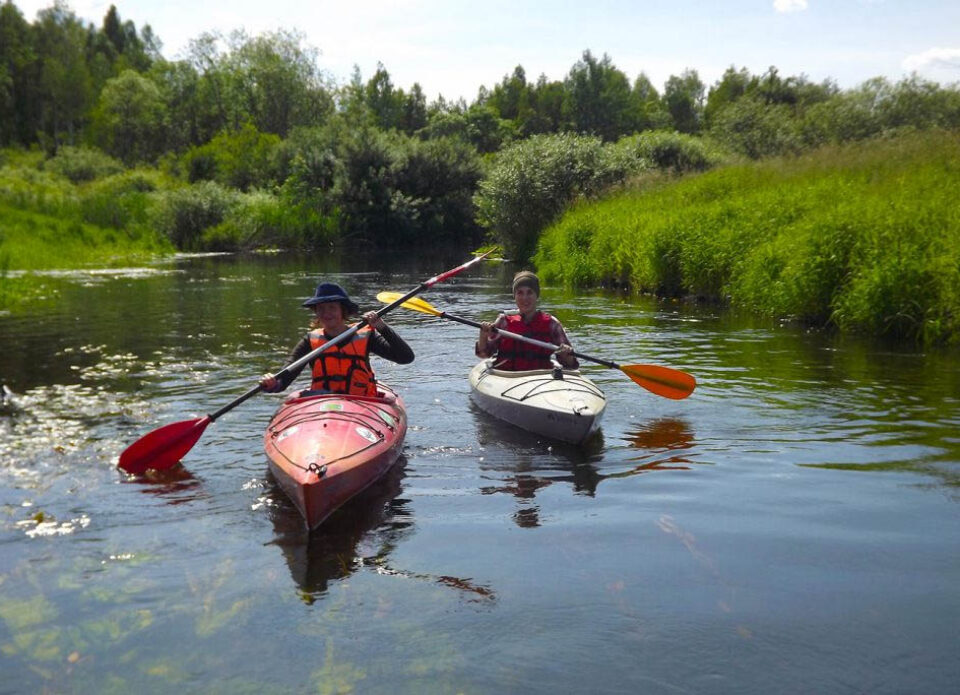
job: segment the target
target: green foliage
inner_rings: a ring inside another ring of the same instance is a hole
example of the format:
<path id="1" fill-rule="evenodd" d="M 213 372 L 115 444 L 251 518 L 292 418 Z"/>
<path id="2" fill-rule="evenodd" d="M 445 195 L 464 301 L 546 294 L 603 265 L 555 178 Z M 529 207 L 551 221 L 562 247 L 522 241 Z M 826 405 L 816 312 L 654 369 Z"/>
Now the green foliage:
<path id="1" fill-rule="evenodd" d="M 311 210 L 322 219 L 332 218 L 346 238 L 367 240 L 390 246 L 403 244 L 426 238 L 433 240 L 452 234 L 469 239 L 479 237 L 479 231 L 473 220 L 472 195 L 480 176 L 480 162 L 475 149 L 457 137 L 438 137 L 425 141 L 396 132 L 386 133 L 372 126 L 349 125 L 345 120 L 337 118 L 321 129 L 296 130 L 283 148 L 282 157 L 286 162 L 287 177 L 279 193 L 287 204 Z M 329 240 L 329 233 L 324 230 L 323 239 Z"/>
<path id="2" fill-rule="evenodd" d="M 710 132 L 711 137 L 730 150 L 755 159 L 767 156 L 779 155 L 799 152 L 802 144 L 799 132 L 799 125 L 794 117 L 791 107 L 783 104 L 768 105 L 752 97 L 745 97 L 725 107 L 714 117 Z"/>
<path id="3" fill-rule="evenodd" d="M 97 149 L 85 147 L 62 146 L 55 155 L 43 165 L 48 170 L 66 178 L 75 183 L 90 181 L 119 173 L 123 170 L 123 165 L 115 159 Z"/>
<path id="4" fill-rule="evenodd" d="M 617 145 L 624 153 L 661 170 L 677 173 L 704 171 L 722 163 L 724 159 L 722 153 L 700 138 L 681 133 L 657 132 L 649 132 L 619 140 Z"/>
<path id="5" fill-rule="evenodd" d="M 95 98 L 90 69 L 87 60 L 87 31 L 83 24 L 65 4 L 57 3 L 50 7 L 39 11 L 34 25 L 33 40 L 35 63 L 25 69 L 37 77 L 27 117 L 35 119 L 33 126 L 38 130 L 41 144 L 50 153 L 63 144 L 77 144 L 84 123 Z"/>
<path id="6" fill-rule="evenodd" d="M 624 179 L 637 168 L 636 160 L 630 161 L 612 146 L 603 146 L 599 138 L 566 134 L 535 136 L 512 146 L 498 154 L 485 178 L 480 182 L 475 201 L 479 222 L 493 231 L 512 257 L 521 260 L 532 254 L 540 232 L 549 224 L 572 202 L 581 197 L 594 195 Z"/>
<path id="7" fill-rule="evenodd" d="M 384 130 L 397 130 L 411 135 L 427 125 L 427 102 L 420 85 L 414 84 L 409 94 L 394 87 L 387 70 L 381 63 L 377 63 L 377 70 L 362 90 L 362 99 L 364 107 L 369 111 L 374 124 Z"/>
<path id="8" fill-rule="evenodd" d="M 95 226 L 75 219 L 43 214 L 10 207 L 0 202 L 0 215 L 4 220 L 3 234 L 0 238 L 0 259 L 8 268 L 21 270 L 117 265 L 144 260 L 157 254 L 171 251 L 169 244 L 152 235 L 129 234 L 115 229 Z"/>
<path id="9" fill-rule="evenodd" d="M 111 227 L 118 230 L 123 230 L 132 235 L 145 232 L 151 221 L 151 211 L 154 201 L 154 192 L 165 188 L 169 188 L 174 185 L 154 169 L 129 170 L 91 183 L 82 188 L 79 192 L 81 214 L 84 221 L 102 227 Z"/>
<path id="10" fill-rule="evenodd" d="M 186 250 L 197 250 L 203 248 L 202 241 L 207 230 L 222 223 L 237 203 L 239 194 L 213 182 L 201 182 L 191 186 L 168 190 L 157 193 L 151 221 L 154 228 L 168 238 L 176 248 Z"/>
<path id="11" fill-rule="evenodd" d="M 721 300 L 768 315 L 875 334 L 915 338 L 929 342 L 960 343 L 960 217 L 954 196 L 960 182 L 960 135 L 933 131 L 849 146 L 825 148 L 804 157 L 723 168 L 651 190 L 614 195 L 598 203 L 579 205 L 545 232 L 535 260 L 544 278 L 570 283 L 627 285 L 638 291 L 694 295 Z"/>
<path id="12" fill-rule="evenodd" d="M 326 215 L 307 205 L 291 205 L 279 198 L 261 191 L 240 195 L 221 223 L 205 228 L 202 233 L 202 247 L 207 250 L 232 251 L 256 248 L 316 248 L 333 243 L 338 239 L 337 220 L 335 216 Z"/>
<path id="13" fill-rule="evenodd" d="M 99 142 L 106 151 L 129 165 L 137 162 L 154 161 L 165 150 L 165 135 L 166 107 L 159 89 L 155 83 L 132 70 L 126 70 L 117 77 L 108 80 L 101 91 L 99 103 L 95 116 L 96 130 Z"/>
<path id="14" fill-rule="evenodd" d="M 183 160 L 190 181 L 214 180 L 223 185 L 244 191 L 254 188 L 270 187 L 278 183 L 278 153 L 282 140 L 276 135 L 260 132 L 254 125 L 247 123 L 236 132 L 222 132 L 207 144 L 200 147 L 193 148 L 184 155 Z"/>
<path id="15" fill-rule="evenodd" d="M 504 145 L 517 137 L 516 129 L 512 121 L 500 117 L 494 109 L 487 106 L 475 105 L 465 111 L 453 110 L 436 112 L 430 116 L 427 126 L 421 131 L 422 136 L 427 139 L 450 137 L 457 137 L 474 146 L 479 153 L 488 154 L 500 150 Z"/>
<path id="16" fill-rule="evenodd" d="M 0 168 L 0 201 L 8 205 L 38 213 L 68 217 L 78 216 L 79 197 L 77 187 L 66 178 L 44 167 L 44 159 L 42 153 L 34 153 L 29 156 L 18 153 L 10 158 L 10 163 Z"/>
<path id="17" fill-rule="evenodd" d="M 446 237 L 470 240 L 478 238 L 479 230 L 475 222 L 472 196 L 481 177 L 481 167 L 475 149 L 456 138 L 439 138 L 426 141 L 408 140 L 403 154 L 396 166 L 398 187 L 409 200 L 416 201 L 414 217 L 408 227 L 411 233 L 408 243 L 418 239 L 440 240 Z"/>
<path id="18" fill-rule="evenodd" d="M 945 89 L 915 76 L 893 84 L 881 77 L 869 80 L 856 89 L 841 92 L 829 82 L 814 84 L 801 77 L 780 78 L 775 68 L 770 68 L 764 75 L 751 77 L 746 70 L 736 71 L 731 67 L 710 92 L 705 111 L 710 136 L 732 151 L 754 158 L 798 152 L 825 144 L 860 140 L 905 129 L 950 128 L 960 127 L 960 91 L 955 87 Z"/>
<path id="19" fill-rule="evenodd" d="M 664 104 L 672 119 L 674 128 L 680 132 L 691 134 L 698 133 L 701 128 L 702 113 L 704 98 L 704 86 L 695 70 L 686 70 L 679 76 L 671 76 L 665 86 L 663 98 Z"/>
<path id="20" fill-rule="evenodd" d="M 324 84 L 324 80 L 317 66 L 317 50 L 303 45 L 304 35 L 297 31 L 279 31 L 250 37 L 240 30 L 229 37 L 230 51 L 209 66 L 209 77 L 222 85 L 220 105 L 234 116 L 222 125 L 236 129 L 240 123 L 248 122 L 261 132 L 284 137 L 295 127 L 321 125 L 333 109 L 333 102 Z"/>
<path id="21" fill-rule="evenodd" d="M 606 54 L 599 62 L 589 50 L 584 52 L 582 58 L 571 69 L 564 83 L 563 115 L 575 132 L 600 136 L 605 142 L 614 141 L 626 134 L 634 132 L 639 127 L 639 111 L 636 107 L 629 80 L 625 74 L 614 66 L 611 59 Z"/>

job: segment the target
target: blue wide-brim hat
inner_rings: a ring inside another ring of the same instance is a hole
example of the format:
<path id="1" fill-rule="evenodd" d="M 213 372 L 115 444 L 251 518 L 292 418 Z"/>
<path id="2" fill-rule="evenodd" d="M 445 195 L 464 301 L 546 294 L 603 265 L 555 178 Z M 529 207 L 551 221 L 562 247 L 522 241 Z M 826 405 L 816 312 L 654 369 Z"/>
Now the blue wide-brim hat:
<path id="1" fill-rule="evenodd" d="M 346 292 L 339 284 L 333 283 L 321 283 L 316 289 L 314 296 L 301 303 L 303 307 L 311 307 L 318 304 L 330 302 L 339 302 L 343 304 L 345 311 L 345 315 L 359 314 L 359 306 L 350 300 Z"/>

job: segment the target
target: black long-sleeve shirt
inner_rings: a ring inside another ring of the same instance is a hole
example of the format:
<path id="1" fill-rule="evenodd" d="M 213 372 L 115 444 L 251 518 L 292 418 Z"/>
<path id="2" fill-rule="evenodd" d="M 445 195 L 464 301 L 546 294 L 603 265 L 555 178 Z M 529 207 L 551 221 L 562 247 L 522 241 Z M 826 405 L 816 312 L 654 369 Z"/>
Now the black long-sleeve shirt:
<path id="1" fill-rule="evenodd" d="M 414 361 L 415 356 L 408 344 L 387 325 L 381 330 L 372 330 L 369 337 L 369 352 L 399 364 L 408 364 Z M 309 336 L 304 336 L 297 344 L 290 353 L 287 364 L 291 364 L 312 351 Z M 282 373 L 275 388 L 270 392 L 279 392 L 284 390 L 296 379 L 307 364 L 313 365 L 313 360 L 295 370 Z M 324 334 L 326 339 L 330 340 L 335 337 Z"/>

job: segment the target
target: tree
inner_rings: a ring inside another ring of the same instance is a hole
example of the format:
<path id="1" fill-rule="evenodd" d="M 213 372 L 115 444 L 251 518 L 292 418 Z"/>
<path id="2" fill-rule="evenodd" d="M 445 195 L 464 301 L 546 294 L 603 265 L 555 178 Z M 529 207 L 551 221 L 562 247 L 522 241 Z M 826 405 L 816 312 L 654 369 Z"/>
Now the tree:
<path id="1" fill-rule="evenodd" d="M 223 64 L 225 59 L 221 46 L 225 40 L 217 33 L 205 32 L 189 42 L 188 61 L 199 77 L 195 95 L 197 106 L 197 116 L 200 141 L 206 142 L 230 124 L 230 113 L 228 109 L 227 84 L 227 74 Z"/>
<path id="2" fill-rule="evenodd" d="M 225 56 L 220 66 L 224 73 L 222 81 L 231 97 L 231 126 L 235 129 L 247 121 L 252 122 L 260 131 L 285 137 L 294 126 L 321 125 L 333 109 L 333 101 L 324 86 L 323 78 L 316 63 L 317 49 L 303 46 L 303 35 L 298 32 L 281 30 L 251 38 L 241 31 L 232 33 L 230 40 L 230 53 Z"/>
<path id="3" fill-rule="evenodd" d="M 613 141 L 636 130 L 637 115 L 633 107 L 630 84 L 625 74 L 614 66 L 609 56 L 605 55 L 598 61 L 588 49 L 571 69 L 564 83 L 565 90 L 564 117 L 574 130 L 581 133 L 598 135 L 605 141 Z"/>
<path id="4" fill-rule="evenodd" d="M 708 94 L 703 115 L 704 124 L 708 129 L 719 111 L 731 104 L 746 94 L 751 78 L 749 71 L 745 67 L 738 70 L 731 65 L 724 73 L 720 80 L 711 87 Z"/>
<path id="5" fill-rule="evenodd" d="M 664 129 L 670 125 L 671 117 L 664 107 L 659 94 L 645 73 L 641 72 L 634 82 L 632 96 L 637 115 L 636 130 L 640 131 Z"/>
<path id="6" fill-rule="evenodd" d="M 388 72 L 382 64 L 378 62 L 376 72 L 367 83 L 364 89 L 364 102 L 380 128 L 386 130 L 397 127 L 399 123 L 403 98 L 402 92 L 398 94 L 394 88 Z"/>
<path id="7" fill-rule="evenodd" d="M 563 118 L 564 84 L 559 81 L 548 82 L 546 75 L 541 74 L 536 84 L 531 88 L 529 97 L 531 112 L 521 125 L 520 134 L 525 137 L 543 133 L 554 133 L 562 131 L 564 122 Z"/>
<path id="8" fill-rule="evenodd" d="M 4 146 L 16 143 L 26 144 L 33 141 L 34 137 L 31 127 L 36 118 L 37 94 L 32 75 L 32 70 L 36 63 L 36 55 L 29 25 L 17 7 L 9 1 L 0 6 L 0 145 Z"/>
<path id="9" fill-rule="evenodd" d="M 101 146 L 109 153 L 129 165 L 142 161 L 152 161 L 165 150 L 165 106 L 160 90 L 154 82 L 129 69 L 116 78 L 108 80 L 101 93 L 95 120 Z"/>
<path id="10" fill-rule="evenodd" d="M 673 126 L 677 131 L 694 135 L 700 131 L 704 96 L 704 86 L 695 70 L 687 69 L 679 76 L 671 76 L 666 83 L 663 98 L 663 102 L 673 121 Z"/>
<path id="11" fill-rule="evenodd" d="M 411 135 L 426 127 L 428 120 L 426 98 L 419 83 L 414 83 L 409 93 L 402 99 L 400 119 L 398 126 L 400 130 Z M 400 95 L 403 96 L 402 89 Z"/>
<path id="12" fill-rule="evenodd" d="M 522 66 L 517 65 L 511 76 L 505 76 L 500 84 L 496 85 L 487 98 L 486 105 L 495 110 L 500 118 L 518 121 L 530 111 L 529 86 L 526 80 L 525 72 Z"/>
<path id="13" fill-rule="evenodd" d="M 168 150 L 175 152 L 182 152 L 188 148 L 206 142 L 213 134 L 204 129 L 203 108 L 200 98 L 200 76 L 192 64 L 184 60 L 172 62 L 161 60 L 154 63 L 147 76 L 158 88 L 164 103 L 166 142 Z"/>
<path id="14" fill-rule="evenodd" d="M 794 115 L 794 110 L 787 104 L 768 104 L 758 97 L 748 95 L 727 106 L 716 115 L 710 132 L 717 140 L 731 150 L 754 158 L 795 152 L 800 149 L 800 126 Z"/>
<path id="15" fill-rule="evenodd" d="M 38 86 L 40 101 L 38 129 L 43 135 L 47 149 L 53 151 L 62 143 L 73 144 L 77 142 L 94 98 L 86 57 L 87 30 L 62 0 L 57 0 L 53 6 L 40 11 L 34 27 L 36 39 L 37 61 L 39 65 Z"/>

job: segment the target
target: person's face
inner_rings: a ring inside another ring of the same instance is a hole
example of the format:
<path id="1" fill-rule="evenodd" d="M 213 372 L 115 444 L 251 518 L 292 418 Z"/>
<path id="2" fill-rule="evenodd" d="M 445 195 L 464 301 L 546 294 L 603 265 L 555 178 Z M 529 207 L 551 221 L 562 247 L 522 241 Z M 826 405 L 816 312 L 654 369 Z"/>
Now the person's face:
<path id="1" fill-rule="evenodd" d="M 343 323 L 343 307 L 341 303 L 335 301 L 333 302 L 325 302 L 314 306 L 315 314 L 321 322 L 325 330 L 339 328 Z"/>
<path id="2" fill-rule="evenodd" d="M 536 309 L 538 297 L 534 290 L 525 286 L 521 286 L 516 289 L 514 296 L 518 310 L 524 315 L 528 314 Z"/>

